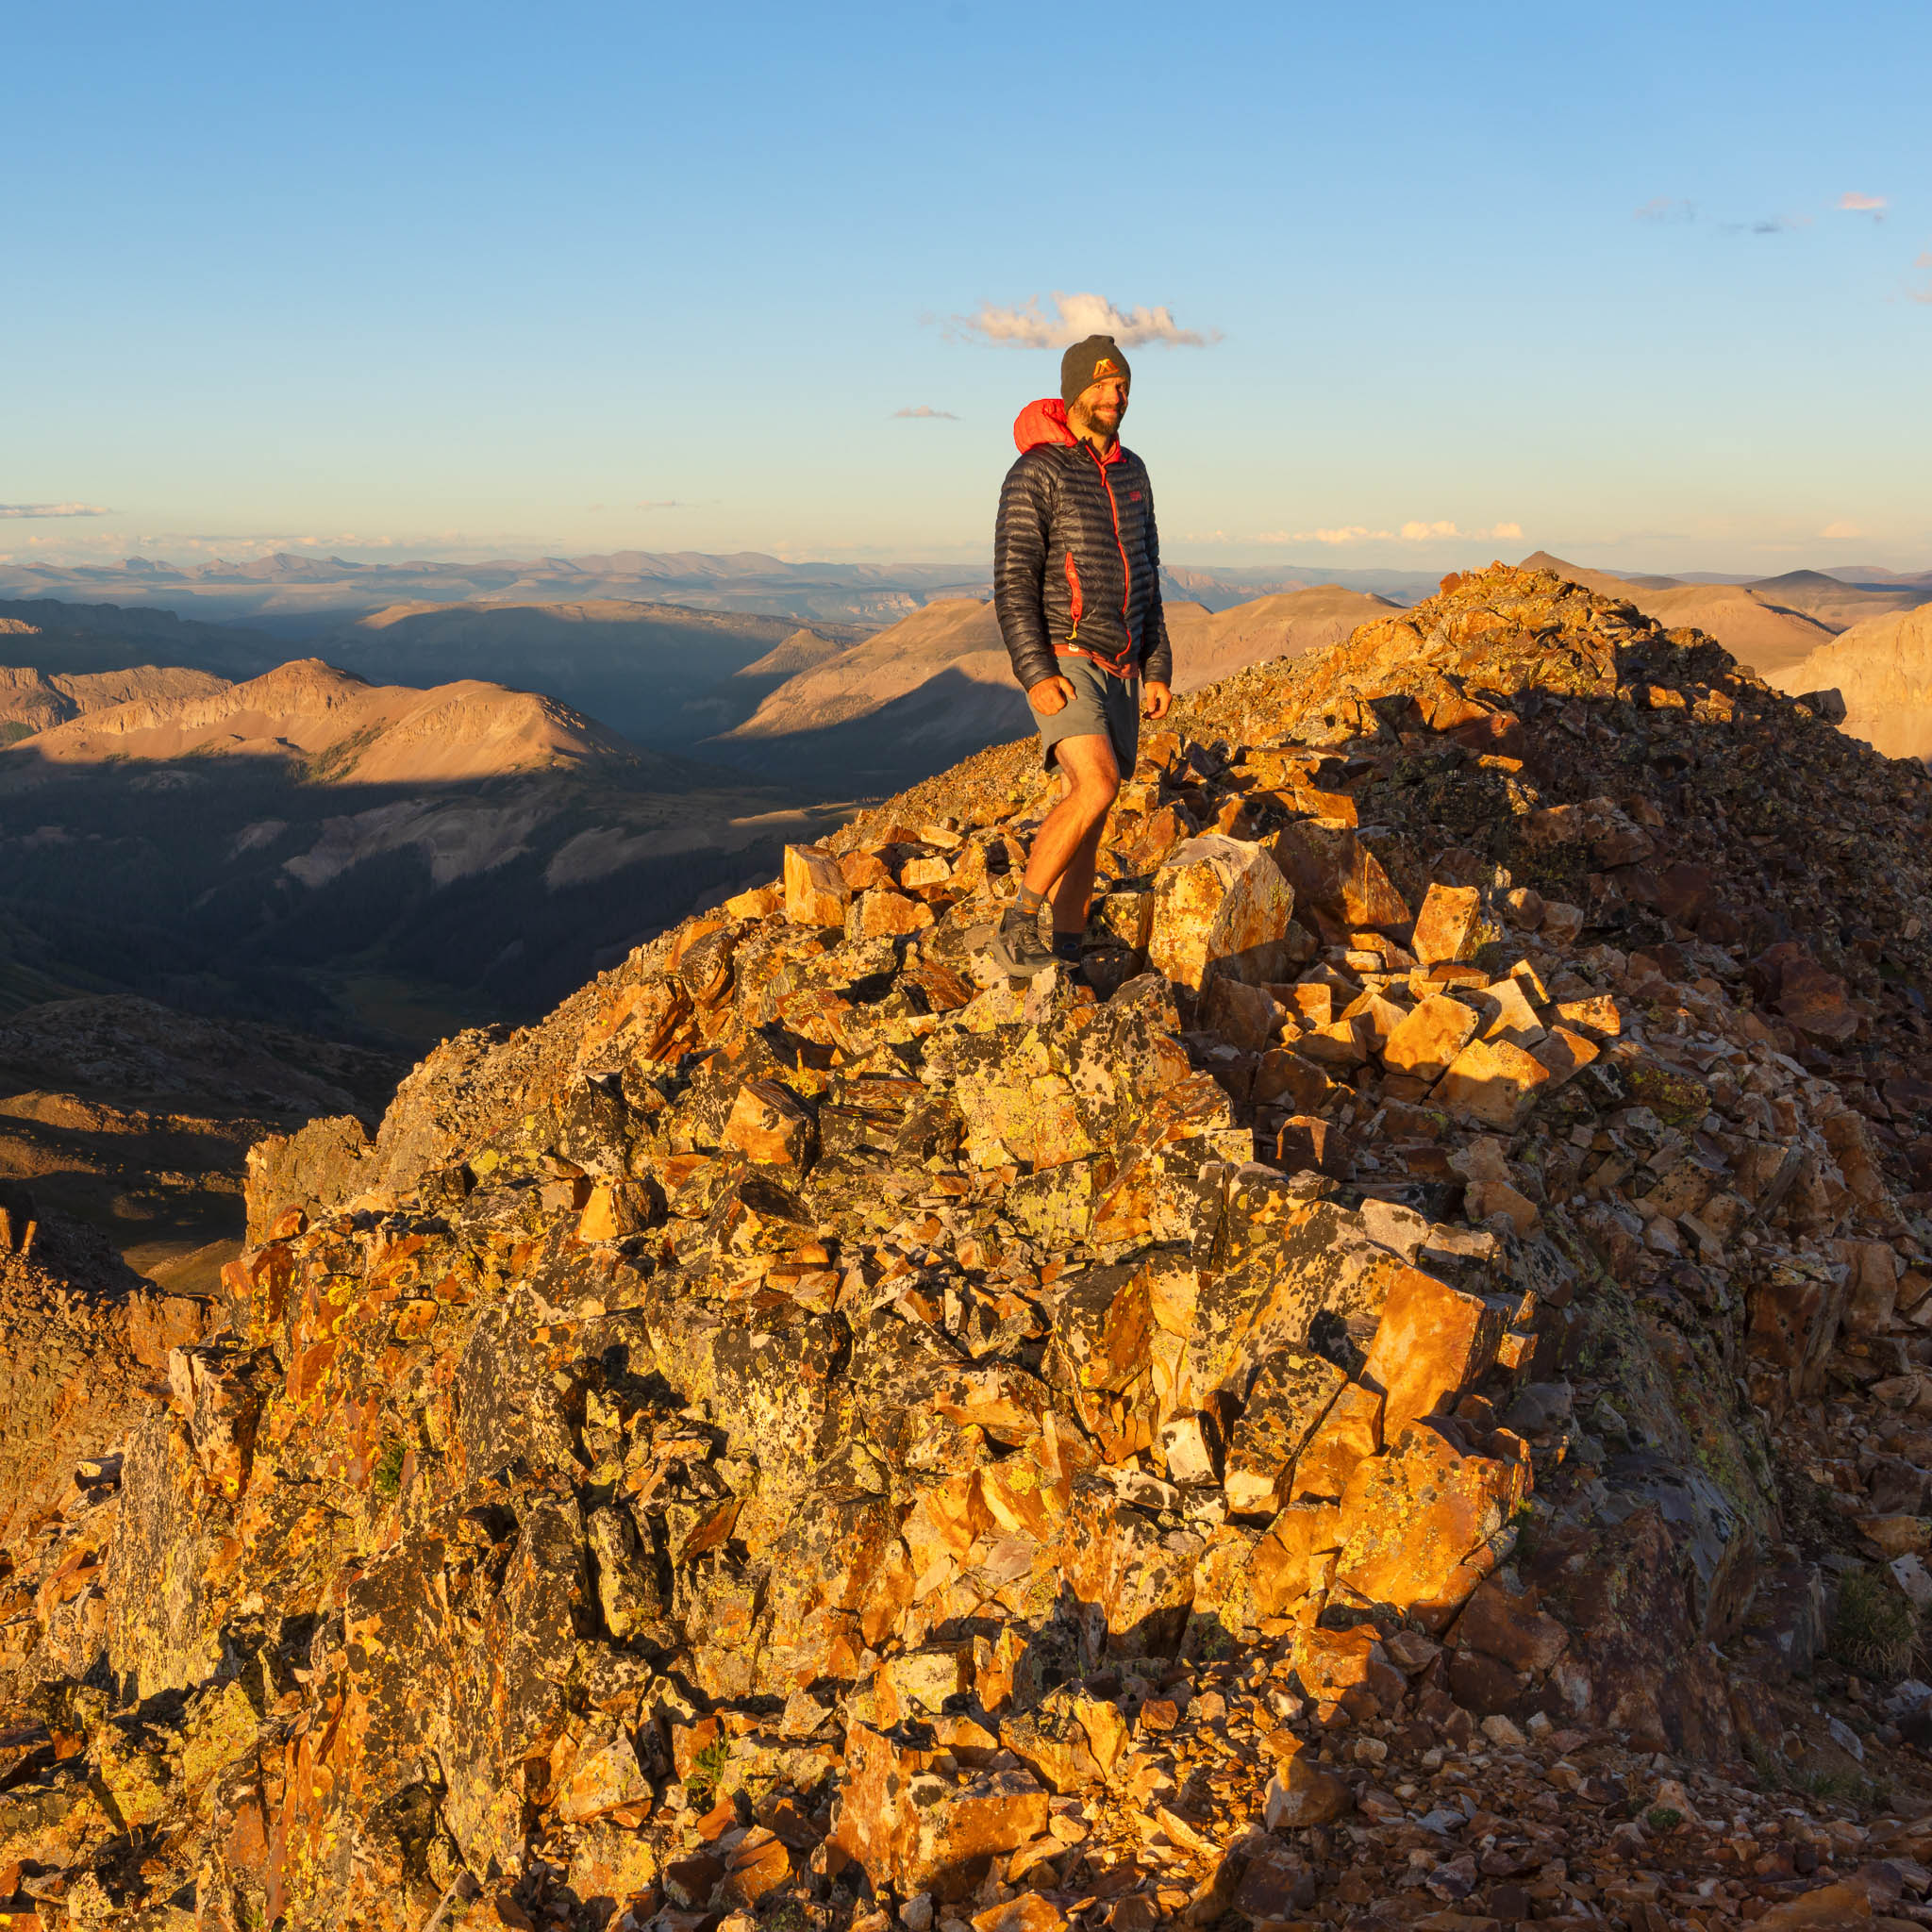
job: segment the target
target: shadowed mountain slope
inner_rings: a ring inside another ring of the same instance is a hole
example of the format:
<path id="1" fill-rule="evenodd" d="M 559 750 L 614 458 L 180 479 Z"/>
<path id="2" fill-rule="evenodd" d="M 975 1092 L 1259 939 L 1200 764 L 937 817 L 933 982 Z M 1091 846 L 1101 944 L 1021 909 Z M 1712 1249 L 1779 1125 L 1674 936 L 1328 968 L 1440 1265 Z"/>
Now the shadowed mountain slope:
<path id="1" fill-rule="evenodd" d="M 646 602 L 598 599 L 545 605 L 396 605 L 329 634 L 324 654 L 370 678 L 428 685 L 454 678 L 487 678 L 543 692 L 599 719 L 640 744 L 664 750 L 688 750 L 699 740 L 746 716 L 756 697 L 721 695 L 737 674 L 793 638 L 810 637 L 789 618 L 701 610 Z M 869 634 L 864 627 L 833 624 L 820 633 L 832 645 L 849 644 Z"/>
<path id="2" fill-rule="evenodd" d="M 289 655 L 271 637 L 234 626 L 183 619 L 166 609 L 36 599 L 28 601 L 0 601 L 0 665 L 35 668 L 47 676 L 100 674 L 158 666 L 192 667 L 225 678 L 247 678 L 272 668 Z"/>

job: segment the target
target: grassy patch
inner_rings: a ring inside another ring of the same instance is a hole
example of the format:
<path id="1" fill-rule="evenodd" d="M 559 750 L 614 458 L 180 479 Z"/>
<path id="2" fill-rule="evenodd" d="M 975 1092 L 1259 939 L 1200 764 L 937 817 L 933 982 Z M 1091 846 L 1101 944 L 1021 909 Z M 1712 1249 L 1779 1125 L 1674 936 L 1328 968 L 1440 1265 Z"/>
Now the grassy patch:
<path id="1" fill-rule="evenodd" d="M 699 1750 L 693 1759 L 691 1769 L 685 1780 L 686 1790 L 692 1801 L 708 1807 L 714 1803 L 728 1764 L 728 1745 L 723 1739 Z"/>
<path id="2" fill-rule="evenodd" d="M 404 1445 L 397 1441 L 386 1444 L 373 1473 L 372 1486 L 376 1495 L 391 1500 L 398 1494 L 405 1454 Z"/>
<path id="3" fill-rule="evenodd" d="M 1918 1637 L 1917 1620 L 1907 1598 L 1874 1570 L 1865 1568 L 1847 1571 L 1840 1578 L 1836 1610 L 1830 1635 L 1830 1653 L 1837 1661 L 1860 1675 L 1879 1679 L 1896 1679 L 1910 1667 Z"/>

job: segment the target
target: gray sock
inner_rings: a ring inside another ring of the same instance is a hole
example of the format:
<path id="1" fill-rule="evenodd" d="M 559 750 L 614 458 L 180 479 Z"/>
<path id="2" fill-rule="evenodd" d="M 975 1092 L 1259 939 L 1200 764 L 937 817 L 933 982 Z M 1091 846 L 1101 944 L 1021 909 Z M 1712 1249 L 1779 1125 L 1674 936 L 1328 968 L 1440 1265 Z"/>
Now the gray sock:
<path id="1" fill-rule="evenodd" d="M 1017 902 L 1018 910 L 1024 915 L 1037 917 L 1046 903 L 1044 895 L 1022 886 Z"/>

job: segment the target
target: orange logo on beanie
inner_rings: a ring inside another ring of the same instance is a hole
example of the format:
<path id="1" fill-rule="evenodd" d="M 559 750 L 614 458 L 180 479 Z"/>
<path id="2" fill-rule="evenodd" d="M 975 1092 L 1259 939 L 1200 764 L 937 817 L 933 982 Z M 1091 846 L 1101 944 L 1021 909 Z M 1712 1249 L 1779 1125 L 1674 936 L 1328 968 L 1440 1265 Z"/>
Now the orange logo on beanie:
<path id="1" fill-rule="evenodd" d="M 1120 368 L 1111 358 L 1103 357 L 1094 365 L 1092 379 L 1097 380 L 1110 376 L 1118 376 L 1121 373 Z"/>

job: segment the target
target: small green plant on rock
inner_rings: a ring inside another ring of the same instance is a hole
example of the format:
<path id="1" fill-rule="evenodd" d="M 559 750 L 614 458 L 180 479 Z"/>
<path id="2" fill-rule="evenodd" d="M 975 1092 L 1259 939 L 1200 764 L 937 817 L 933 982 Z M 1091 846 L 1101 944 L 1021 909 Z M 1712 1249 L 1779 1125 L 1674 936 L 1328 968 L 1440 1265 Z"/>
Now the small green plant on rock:
<path id="1" fill-rule="evenodd" d="M 406 1452 L 401 1441 L 391 1441 L 386 1444 L 375 1467 L 372 1477 L 372 1486 L 375 1494 L 385 1499 L 392 1499 L 399 1493 L 402 1469 Z"/>
<path id="2" fill-rule="evenodd" d="M 728 1764 L 728 1744 L 723 1740 L 719 1740 L 698 1751 L 693 1759 L 691 1768 L 685 1780 L 686 1790 L 692 1801 L 708 1805 L 714 1802 Z"/>
<path id="3" fill-rule="evenodd" d="M 1662 1835 L 1674 1832 L 1683 1822 L 1683 1814 L 1675 1808 L 1666 1806 L 1657 1806 L 1650 1808 L 1645 1814 L 1645 1823 L 1653 1832 Z"/>
<path id="4" fill-rule="evenodd" d="M 1848 1570 L 1840 1580 L 1837 1607 L 1831 1629 L 1830 1653 L 1839 1663 L 1864 1677 L 1894 1679 L 1909 1669 L 1918 1636 L 1917 1622 L 1907 1598 L 1869 1568 Z"/>

